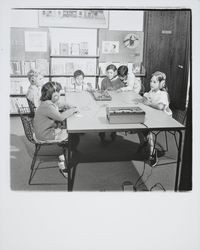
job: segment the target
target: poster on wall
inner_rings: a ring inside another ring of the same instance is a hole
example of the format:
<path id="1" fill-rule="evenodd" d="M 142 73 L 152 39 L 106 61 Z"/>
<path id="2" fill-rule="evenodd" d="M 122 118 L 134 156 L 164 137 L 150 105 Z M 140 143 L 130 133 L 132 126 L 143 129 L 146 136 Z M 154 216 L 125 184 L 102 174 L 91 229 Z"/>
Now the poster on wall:
<path id="1" fill-rule="evenodd" d="M 102 41 L 102 53 L 105 54 L 115 54 L 119 53 L 119 41 Z"/>
<path id="2" fill-rule="evenodd" d="M 76 27 L 95 28 L 108 28 L 108 11 L 100 10 L 50 10 L 46 9 L 48 10 L 39 10 L 38 13 L 39 26 L 60 27 Z"/>
<path id="3" fill-rule="evenodd" d="M 99 32 L 99 46 L 100 56 L 99 61 L 101 62 L 105 62 L 109 61 L 114 62 L 120 62 L 140 64 L 142 62 L 143 58 L 143 39 L 144 35 L 142 31 L 124 31 L 116 30 L 100 29 Z"/>
<path id="4" fill-rule="evenodd" d="M 25 51 L 28 52 L 46 52 L 47 50 L 47 32 L 33 31 L 25 31 Z"/>

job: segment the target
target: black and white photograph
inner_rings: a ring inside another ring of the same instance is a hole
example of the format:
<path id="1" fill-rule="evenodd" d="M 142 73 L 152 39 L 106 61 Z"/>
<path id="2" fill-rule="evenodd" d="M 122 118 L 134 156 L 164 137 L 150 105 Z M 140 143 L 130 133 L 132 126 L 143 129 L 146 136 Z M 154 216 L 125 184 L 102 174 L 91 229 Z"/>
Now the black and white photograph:
<path id="1" fill-rule="evenodd" d="M 192 125 L 192 97 L 191 88 L 192 84 L 190 75 L 191 67 L 191 9 L 170 9 L 137 10 L 124 8 L 115 10 L 105 10 L 109 18 L 108 27 L 99 28 L 98 23 L 95 28 L 89 25 L 84 27 L 56 24 L 57 19 L 75 19 L 82 23 L 82 18 L 97 19 L 99 14 L 103 14 L 103 10 L 83 9 L 34 9 L 12 9 L 10 34 L 11 42 L 10 64 L 21 65 L 21 71 L 11 70 L 10 86 L 15 85 L 10 94 L 11 107 L 10 114 L 10 185 L 12 190 L 32 190 L 99 191 L 139 192 L 146 191 L 187 191 L 192 190 Z M 35 26 L 22 27 L 23 19 L 18 20 L 19 15 L 32 17 Z M 16 79 L 26 79 L 26 84 L 20 84 L 21 92 L 16 89 Z M 128 16 L 121 23 L 120 27 L 115 26 L 116 22 L 124 16 Z M 28 61 L 34 62 L 27 70 L 23 67 Z M 45 27 L 41 27 L 41 17 L 47 19 Z M 55 28 L 50 22 L 47 26 L 49 19 L 55 22 Z M 135 72 L 135 65 L 139 65 L 139 69 Z"/>
<path id="2" fill-rule="evenodd" d="M 0 39 L 1 85 L 1 132 L 0 205 L 0 250 L 45 250 L 63 249 L 76 250 L 117 250 L 125 249 L 147 250 L 174 249 L 181 250 L 200 250 L 200 241 L 198 235 L 200 224 L 199 210 L 200 206 L 200 175 L 198 155 L 199 135 L 199 96 L 200 58 L 198 45 L 200 37 L 199 24 L 200 4 L 199 0 L 194 0 L 189 3 L 185 0 L 171 1 L 136 1 L 85 1 L 39 1 L 27 3 L 22 0 L 9 0 L 0 11 L 0 29 L 2 35 Z"/>

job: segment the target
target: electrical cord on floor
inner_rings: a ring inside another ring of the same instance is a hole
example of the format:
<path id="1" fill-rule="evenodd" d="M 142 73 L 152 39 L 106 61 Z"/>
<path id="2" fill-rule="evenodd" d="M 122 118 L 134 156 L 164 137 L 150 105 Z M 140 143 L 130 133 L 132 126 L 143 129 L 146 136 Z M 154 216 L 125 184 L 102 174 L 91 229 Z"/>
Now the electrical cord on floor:
<path id="1" fill-rule="evenodd" d="M 150 189 L 151 192 L 152 190 L 152 189 L 158 186 L 164 191 L 166 191 L 166 190 L 161 183 L 157 183 L 153 185 Z"/>
<path id="2" fill-rule="evenodd" d="M 135 187 L 136 189 L 141 186 L 146 184 L 148 180 L 149 179 L 153 172 L 153 168 L 151 168 L 151 172 L 150 173 L 147 177 L 145 181 L 141 182 L 140 184 Z"/>

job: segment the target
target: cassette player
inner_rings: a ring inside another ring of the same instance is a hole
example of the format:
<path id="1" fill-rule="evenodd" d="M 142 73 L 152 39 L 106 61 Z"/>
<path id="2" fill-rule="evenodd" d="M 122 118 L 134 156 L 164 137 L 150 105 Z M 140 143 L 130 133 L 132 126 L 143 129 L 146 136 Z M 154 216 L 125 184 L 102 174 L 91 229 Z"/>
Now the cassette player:
<path id="1" fill-rule="evenodd" d="M 145 111 L 144 111 L 139 107 L 107 107 L 106 110 L 106 115 L 109 122 L 110 123 L 117 123 L 122 124 L 127 123 L 144 123 L 145 115 Z"/>
<path id="2" fill-rule="evenodd" d="M 93 96 L 96 101 L 111 101 L 112 99 L 112 98 L 108 92 L 109 91 L 103 90 L 94 90 L 96 91 L 91 91 L 91 92 Z"/>

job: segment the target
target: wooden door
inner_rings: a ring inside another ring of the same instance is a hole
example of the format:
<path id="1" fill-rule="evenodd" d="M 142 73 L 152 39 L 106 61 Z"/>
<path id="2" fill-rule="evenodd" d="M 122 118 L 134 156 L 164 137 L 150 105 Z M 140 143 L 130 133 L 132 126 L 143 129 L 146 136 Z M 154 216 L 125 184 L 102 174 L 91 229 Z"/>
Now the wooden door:
<path id="1" fill-rule="evenodd" d="M 158 70 L 164 72 L 167 77 L 167 84 L 169 92 L 171 107 L 178 109 L 185 109 L 187 91 L 189 66 L 190 50 L 190 10 L 154 10 L 145 12 L 144 29 L 144 58 L 143 60 L 147 73 L 144 83 L 146 89 L 149 90 L 149 84 L 152 73 Z"/>

